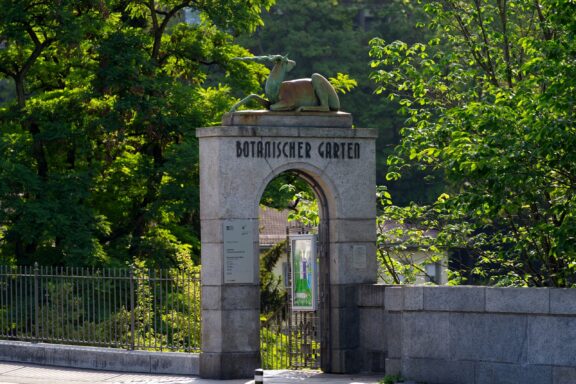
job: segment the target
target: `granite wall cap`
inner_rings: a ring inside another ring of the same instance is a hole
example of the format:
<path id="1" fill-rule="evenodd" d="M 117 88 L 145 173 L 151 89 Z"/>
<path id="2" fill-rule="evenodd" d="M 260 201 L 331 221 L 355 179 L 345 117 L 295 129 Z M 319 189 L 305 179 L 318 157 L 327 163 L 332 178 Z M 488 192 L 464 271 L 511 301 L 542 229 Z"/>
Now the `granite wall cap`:
<path id="1" fill-rule="evenodd" d="M 486 288 L 486 312 L 514 313 L 531 313 L 548 314 L 550 309 L 550 288 L 510 288 Z"/>
<path id="2" fill-rule="evenodd" d="M 246 110 L 223 114 L 222 123 L 223 126 L 271 126 L 294 127 L 322 127 L 345 128 L 352 128 L 352 114 L 340 111 L 336 112 L 282 112 L 263 110 Z"/>
<path id="3" fill-rule="evenodd" d="M 384 301 L 385 305 L 385 310 L 390 311 L 402 311 L 404 308 L 404 294 L 402 286 L 386 286 L 385 289 L 385 297 Z"/>
<path id="4" fill-rule="evenodd" d="M 457 287 L 445 286 L 432 286 L 424 288 L 424 310 L 439 311 L 479 312 L 484 312 L 485 308 L 485 287 L 473 286 L 461 286 Z"/>
<path id="5" fill-rule="evenodd" d="M 331 140 L 350 139 L 374 139 L 378 137 L 378 130 L 371 128 L 350 128 L 346 129 L 335 127 L 305 127 L 259 126 L 214 126 L 212 127 L 206 127 L 196 128 L 196 137 L 201 138 L 211 138 L 228 137 L 233 138 L 240 137 L 246 139 L 261 139 L 280 138 L 296 140 L 305 138 L 310 139 L 318 138 Z"/>
<path id="6" fill-rule="evenodd" d="M 553 314 L 572 315 L 576 315 L 576 289 L 572 288 L 551 288 L 550 291 L 550 313 Z"/>
<path id="7" fill-rule="evenodd" d="M 424 309 L 424 286 L 404 286 L 404 310 L 411 311 L 419 311 Z"/>

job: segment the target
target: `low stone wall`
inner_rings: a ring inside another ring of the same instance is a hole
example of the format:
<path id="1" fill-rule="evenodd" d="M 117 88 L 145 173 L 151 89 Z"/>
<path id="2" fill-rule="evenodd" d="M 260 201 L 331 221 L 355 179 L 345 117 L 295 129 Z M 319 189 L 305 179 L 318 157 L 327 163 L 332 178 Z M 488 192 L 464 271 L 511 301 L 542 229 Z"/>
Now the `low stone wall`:
<path id="1" fill-rule="evenodd" d="M 0 346 L 0 361 L 27 363 L 75 368 L 85 368 L 89 369 L 141 373 L 199 375 L 199 355 L 191 353 L 182 353 L 135 351 L 131 351 L 107 348 L 87 347 L 51 344 L 10 341 L 1 341 Z"/>
<path id="2" fill-rule="evenodd" d="M 576 289 L 461 287 L 397 286 L 373 285 L 360 287 L 358 294 L 358 302 L 360 321 L 360 349 L 365 370 L 399 374 L 408 379 L 429 383 L 454 384 L 529 384 L 576 384 Z"/>

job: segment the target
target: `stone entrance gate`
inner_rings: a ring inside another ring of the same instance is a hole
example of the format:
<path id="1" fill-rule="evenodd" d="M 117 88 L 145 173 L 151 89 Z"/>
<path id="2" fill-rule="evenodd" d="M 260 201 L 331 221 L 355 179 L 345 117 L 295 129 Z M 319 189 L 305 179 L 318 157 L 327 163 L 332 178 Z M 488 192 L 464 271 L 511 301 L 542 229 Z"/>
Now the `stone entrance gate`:
<path id="1" fill-rule="evenodd" d="M 321 368 L 326 372 L 349 373 L 359 370 L 359 320 L 356 298 L 358 286 L 376 281 L 375 230 L 375 130 L 352 128 L 352 117 L 346 113 L 302 113 L 290 114 L 265 111 L 244 111 L 225 115 L 222 126 L 196 130 L 200 145 L 200 183 L 202 259 L 202 351 L 200 358 L 200 375 L 206 378 L 225 379 L 250 377 L 260 364 L 259 346 L 258 217 L 260 199 L 268 183 L 279 174 L 288 171 L 297 173 L 311 185 L 319 199 L 321 222 L 320 236 L 324 251 L 320 255 L 320 272 L 321 320 L 324 333 Z"/>

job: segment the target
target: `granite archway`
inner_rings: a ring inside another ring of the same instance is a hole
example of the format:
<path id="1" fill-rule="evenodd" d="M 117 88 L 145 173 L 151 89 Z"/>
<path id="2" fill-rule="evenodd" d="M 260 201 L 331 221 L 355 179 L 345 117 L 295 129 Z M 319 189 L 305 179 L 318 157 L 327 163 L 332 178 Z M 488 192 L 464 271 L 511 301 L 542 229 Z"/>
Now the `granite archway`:
<path id="1" fill-rule="evenodd" d="M 200 146 L 200 178 L 202 262 L 202 352 L 200 358 L 200 375 L 205 378 L 226 379 L 250 377 L 259 365 L 258 205 L 264 189 L 273 178 L 286 171 L 296 172 L 310 184 L 320 196 L 326 246 L 325 267 L 327 274 L 325 292 L 330 298 L 322 312 L 330 336 L 323 354 L 322 368 L 325 372 L 352 373 L 359 369 L 358 345 L 359 323 L 356 306 L 356 292 L 359 285 L 376 282 L 375 230 L 375 140 L 377 135 L 375 130 L 352 128 L 351 117 L 348 113 L 305 113 L 291 114 L 262 111 L 243 111 L 226 115 L 220 127 L 202 128 L 196 131 Z"/>

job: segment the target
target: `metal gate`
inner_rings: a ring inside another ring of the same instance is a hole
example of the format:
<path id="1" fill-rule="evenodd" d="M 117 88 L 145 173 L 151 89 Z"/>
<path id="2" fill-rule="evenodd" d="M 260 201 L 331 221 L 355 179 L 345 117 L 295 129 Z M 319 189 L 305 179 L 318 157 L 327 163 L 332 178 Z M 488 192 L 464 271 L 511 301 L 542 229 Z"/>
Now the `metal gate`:
<path id="1" fill-rule="evenodd" d="M 318 324 L 318 317 L 316 312 L 292 312 L 289 306 L 285 306 L 272 317 L 261 324 L 261 349 L 262 365 L 264 369 L 300 369 L 304 368 L 315 369 L 320 368 L 320 336 Z"/>
<path id="2" fill-rule="evenodd" d="M 320 369 L 320 358 L 321 334 L 319 310 L 311 311 L 293 311 L 291 307 L 291 294 L 290 283 L 288 286 L 285 305 L 270 317 L 261 323 L 261 337 L 260 347 L 263 369 Z M 307 227 L 287 227 L 287 238 L 292 234 L 308 234 L 314 229 Z M 290 263 L 288 263 L 287 278 L 292 282 L 292 274 L 290 270 Z M 286 241 L 286 254 L 290 256 L 290 241 Z"/>

